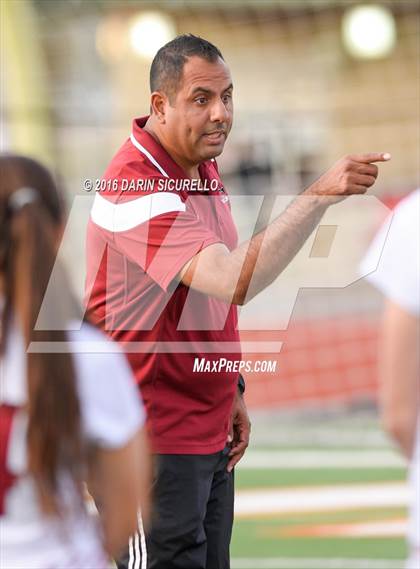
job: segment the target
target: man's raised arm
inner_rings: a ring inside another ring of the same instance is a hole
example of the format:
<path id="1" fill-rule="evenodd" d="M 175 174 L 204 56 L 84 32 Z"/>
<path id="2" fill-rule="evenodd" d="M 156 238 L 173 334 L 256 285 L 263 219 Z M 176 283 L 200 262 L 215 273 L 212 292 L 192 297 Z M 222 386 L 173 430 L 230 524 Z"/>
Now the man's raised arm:
<path id="1" fill-rule="evenodd" d="M 262 231 L 230 252 L 223 244 L 209 245 L 189 261 L 180 272 L 180 279 L 184 284 L 204 293 L 235 304 L 243 305 L 274 281 L 296 255 L 320 220 L 328 207 L 350 195 L 363 194 L 375 183 L 379 168 L 373 163 L 388 161 L 391 156 L 387 153 L 370 153 L 358 155 L 350 155 L 341 159 L 307 189 L 294 199 L 287 209 Z"/>

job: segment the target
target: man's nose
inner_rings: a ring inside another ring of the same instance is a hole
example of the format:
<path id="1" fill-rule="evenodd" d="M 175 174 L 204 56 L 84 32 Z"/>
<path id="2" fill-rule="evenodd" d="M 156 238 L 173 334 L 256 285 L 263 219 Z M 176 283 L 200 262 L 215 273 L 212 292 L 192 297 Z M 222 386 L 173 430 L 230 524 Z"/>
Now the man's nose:
<path id="1" fill-rule="evenodd" d="M 211 121 L 214 122 L 227 122 L 229 118 L 229 113 L 227 108 L 223 101 L 219 99 L 219 100 L 215 101 L 211 109 Z"/>

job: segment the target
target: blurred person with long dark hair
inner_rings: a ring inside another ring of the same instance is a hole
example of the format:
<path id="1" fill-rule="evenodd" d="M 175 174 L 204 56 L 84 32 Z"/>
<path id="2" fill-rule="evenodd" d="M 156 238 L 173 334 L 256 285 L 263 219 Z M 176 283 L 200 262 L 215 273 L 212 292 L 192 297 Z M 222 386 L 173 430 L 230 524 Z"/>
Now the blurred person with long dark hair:
<path id="1" fill-rule="evenodd" d="M 420 188 L 401 201 L 394 211 L 388 234 L 388 222 L 385 222 L 373 242 L 363 264 L 365 270 L 370 266 L 373 259 L 380 257 L 378 268 L 367 278 L 385 295 L 385 302 L 379 352 L 379 371 L 381 382 L 381 416 L 384 427 L 410 462 L 410 471 L 409 476 L 411 489 L 410 514 L 408 541 L 410 550 L 406 569 L 418 569 L 420 565 L 420 423 L 419 410 L 420 388 L 420 330 L 419 326 L 420 306 Z M 382 252 L 380 248 L 386 235 L 386 240 Z"/>
<path id="2" fill-rule="evenodd" d="M 56 258 L 57 250 L 63 228 L 63 206 L 53 179 L 47 170 L 34 160 L 14 155 L 1 155 L 0 160 L 0 354 L 1 358 L 0 427 L 0 566 L 9 569 L 105 568 L 109 566 L 108 555 L 117 556 L 137 526 L 137 507 L 145 504 L 148 471 L 146 445 L 143 431 L 144 411 L 125 358 L 121 353 L 37 353 L 27 348 L 38 339 L 47 342 L 111 342 L 87 323 L 77 332 L 66 330 L 77 313 L 77 305 L 72 296 L 62 267 L 55 266 L 56 283 L 49 290 L 51 300 L 46 308 L 49 321 L 54 317 L 53 330 L 37 332 L 35 328 L 40 309 Z M 100 506 L 100 519 L 88 514 L 82 483 L 88 479 Z"/>

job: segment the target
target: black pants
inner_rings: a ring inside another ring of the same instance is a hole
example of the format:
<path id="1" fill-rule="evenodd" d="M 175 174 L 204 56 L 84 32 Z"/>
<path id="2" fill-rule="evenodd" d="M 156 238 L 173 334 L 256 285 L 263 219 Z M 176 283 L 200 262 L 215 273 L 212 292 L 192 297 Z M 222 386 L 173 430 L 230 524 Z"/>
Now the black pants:
<path id="1" fill-rule="evenodd" d="M 155 478 L 153 488 L 153 514 L 150 532 L 145 537 L 141 527 L 138 535 L 132 537 L 126 556 L 117 563 L 118 569 L 230 569 L 229 549 L 233 520 L 234 484 L 234 474 L 226 471 L 229 448 L 211 455 L 157 455 Z"/>

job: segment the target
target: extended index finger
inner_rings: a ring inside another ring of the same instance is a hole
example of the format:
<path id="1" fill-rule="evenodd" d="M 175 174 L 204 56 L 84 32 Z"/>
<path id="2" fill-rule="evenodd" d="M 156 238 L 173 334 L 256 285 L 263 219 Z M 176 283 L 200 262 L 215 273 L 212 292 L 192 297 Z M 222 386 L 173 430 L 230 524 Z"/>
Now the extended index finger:
<path id="1" fill-rule="evenodd" d="M 353 161 L 361 163 L 366 163 L 366 164 L 375 162 L 379 162 L 390 161 L 391 157 L 390 153 L 386 152 L 387 153 L 371 153 L 351 155 L 350 158 Z"/>

